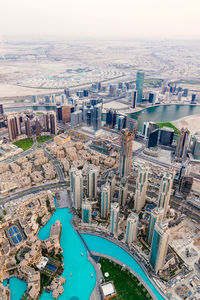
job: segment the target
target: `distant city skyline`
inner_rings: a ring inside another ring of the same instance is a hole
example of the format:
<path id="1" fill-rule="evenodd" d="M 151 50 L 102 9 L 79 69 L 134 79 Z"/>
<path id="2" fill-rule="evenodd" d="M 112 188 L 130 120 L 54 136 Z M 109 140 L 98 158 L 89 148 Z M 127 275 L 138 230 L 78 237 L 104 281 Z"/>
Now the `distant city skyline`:
<path id="1" fill-rule="evenodd" d="M 19 1 L 9 0 L 5 0 L 1 3 L 0 16 L 0 42 L 7 36 L 25 37 L 30 36 L 51 36 L 64 37 L 70 39 L 132 39 L 136 38 L 147 39 L 200 39 L 200 21 L 199 17 L 200 5 L 200 0 L 169 0 L 165 1 L 161 0 L 143 0 L 137 1 L 125 0 L 122 2 L 111 0 L 107 1 L 103 0 L 100 2 L 90 0 L 80 1 L 82 0 L 68 1 L 61 0 L 57 1 L 53 0 L 33 1 L 17 0 Z"/>

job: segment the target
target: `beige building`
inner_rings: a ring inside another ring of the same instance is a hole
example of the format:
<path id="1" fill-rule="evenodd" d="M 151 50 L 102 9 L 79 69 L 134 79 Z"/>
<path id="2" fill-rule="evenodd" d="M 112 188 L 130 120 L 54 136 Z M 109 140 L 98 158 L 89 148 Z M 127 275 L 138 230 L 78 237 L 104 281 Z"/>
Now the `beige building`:
<path id="1" fill-rule="evenodd" d="M 138 212 L 144 207 L 146 200 L 146 195 L 148 184 L 148 178 L 149 168 L 146 164 L 142 163 L 138 166 L 138 173 L 136 183 L 136 188 L 134 200 L 134 209 L 137 213 Z"/>

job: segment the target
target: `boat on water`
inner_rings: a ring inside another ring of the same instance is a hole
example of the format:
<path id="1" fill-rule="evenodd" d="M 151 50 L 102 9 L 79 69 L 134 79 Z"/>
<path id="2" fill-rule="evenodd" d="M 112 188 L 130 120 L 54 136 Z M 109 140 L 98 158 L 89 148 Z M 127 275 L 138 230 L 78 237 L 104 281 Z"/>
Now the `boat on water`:
<path id="1" fill-rule="evenodd" d="M 70 276 L 72 276 L 72 273 L 70 273 Z"/>
<path id="2" fill-rule="evenodd" d="M 81 253 L 81 257 L 82 256 L 85 254 Z"/>
<path id="3" fill-rule="evenodd" d="M 92 279 L 93 278 L 93 274 L 91 274 Z"/>

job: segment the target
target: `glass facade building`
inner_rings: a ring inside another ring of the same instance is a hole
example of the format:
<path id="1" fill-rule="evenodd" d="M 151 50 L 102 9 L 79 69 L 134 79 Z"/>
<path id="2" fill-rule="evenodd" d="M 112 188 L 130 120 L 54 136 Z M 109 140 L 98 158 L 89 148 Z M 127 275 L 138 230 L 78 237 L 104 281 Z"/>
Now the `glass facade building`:
<path id="1" fill-rule="evenodd" d="M 137 102 L 140 103 L 142 102 L 143 95 L 143 91 L 144 77 L 144 72 L 138 71 L 136 77 L 136 82 L 137 98 Z"/>

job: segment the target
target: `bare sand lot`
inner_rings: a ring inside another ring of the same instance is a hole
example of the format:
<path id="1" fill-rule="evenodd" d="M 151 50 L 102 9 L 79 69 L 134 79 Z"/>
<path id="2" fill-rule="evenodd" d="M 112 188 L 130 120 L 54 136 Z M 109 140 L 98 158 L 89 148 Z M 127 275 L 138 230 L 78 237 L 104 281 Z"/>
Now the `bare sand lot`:
<path id="1" fill-rule="evenodd" d="M 192 115 L 184 117 L 175 121 L 170 122 L 179 129 L 184 128 L 182 127 L 187 128 L 190 130 L 191 134 L 193 134 L 198 131 L 200 131 L 200 114 L 196 114 L 198 115 Z"/>

